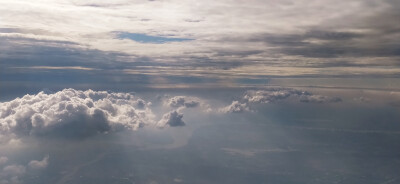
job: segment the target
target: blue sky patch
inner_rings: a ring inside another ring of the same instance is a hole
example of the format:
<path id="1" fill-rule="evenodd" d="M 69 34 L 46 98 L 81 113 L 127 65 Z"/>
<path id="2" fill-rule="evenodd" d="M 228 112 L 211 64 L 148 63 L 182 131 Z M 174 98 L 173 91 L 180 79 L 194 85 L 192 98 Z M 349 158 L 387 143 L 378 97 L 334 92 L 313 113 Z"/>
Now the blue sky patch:
<path id="1" fill-rule="evenodd" d="M 194 39 L 182 38 L 163 37 L 161 36 L 152 36 L 144 34 L 138 33 L 121 32 L 117 32 L 117 37 L 121 39 L 130 39 L 138 42 L 145 43 L 151 43 L 160 44 L 170 42 L 176 42 L 189 41 Z"/>

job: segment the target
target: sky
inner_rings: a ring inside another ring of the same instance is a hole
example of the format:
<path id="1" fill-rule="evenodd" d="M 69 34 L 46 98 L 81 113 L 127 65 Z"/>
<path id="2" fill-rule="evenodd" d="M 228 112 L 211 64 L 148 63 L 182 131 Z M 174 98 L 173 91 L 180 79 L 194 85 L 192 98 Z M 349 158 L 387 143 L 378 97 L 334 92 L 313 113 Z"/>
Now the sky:
<path id="1" fill-rule="evenodd" d="M 400 112 L 400 2 L 396 0 L 352 0 L 344 1 L 322 0 L 223 0 L 219 1 L 129 0 L 100 1 L 96 0 L 0 0 L 0 184 L 51 183 L 318 183 L 396 183 L 400 181 L 396 171 L 400 169 Z"/>

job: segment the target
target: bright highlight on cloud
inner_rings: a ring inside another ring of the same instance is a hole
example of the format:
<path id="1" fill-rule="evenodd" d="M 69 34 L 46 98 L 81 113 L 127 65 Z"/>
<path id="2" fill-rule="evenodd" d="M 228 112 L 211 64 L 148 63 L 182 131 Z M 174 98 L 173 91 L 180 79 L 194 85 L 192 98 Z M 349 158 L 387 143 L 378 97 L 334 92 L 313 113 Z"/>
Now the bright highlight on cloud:
<path id="1" fill-rule="evenodd" d="M 26 95 L 8 102 L 1 103 L 0 114 L 0 130 L 1 134 L 21 136 L 47 136 L 62 137 L 79 138 L 101 133 L 113 132 L 123 130 L 134 130 L 145 125 L 153 122 L 153 114 L 148 107 L 148 103 L 128 93 L 111 93 L 104 91 L 93 91 L 91 90 L 83 91 L 71 89 L 65 89 L 53 94 L 46 94 L 41 92 L 36 95 Z"/>

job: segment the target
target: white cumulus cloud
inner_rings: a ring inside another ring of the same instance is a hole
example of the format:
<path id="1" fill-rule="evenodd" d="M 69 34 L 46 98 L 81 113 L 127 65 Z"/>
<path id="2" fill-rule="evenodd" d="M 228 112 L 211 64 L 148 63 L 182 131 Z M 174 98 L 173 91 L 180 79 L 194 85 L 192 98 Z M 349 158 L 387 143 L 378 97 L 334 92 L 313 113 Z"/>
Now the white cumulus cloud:
<path id="1" fill-rule="evenodd" d="M 246 103 L 241 103 L 238 101 L 233 101 L 232 104 L 229 105 L 225 107 L 220 108 L 219 111 L 219 112 L 226 113 L 239 113 L 241 112 L 250 111 L 250 110 Z"/>
<path id="2" fill-rule="evenodd" d="M 131 94 L 127 93 L 115 93 L 103 91 L 96 91 L 88 90 L 84 91 L 71 89 L 65 89 L 53 94 L 46 94 L 42 92 L 35 95 L 26 95 L 8 102 L 0 103 L 0 133 L 4 135 L 17 136 L 28 136 L 32 135 L 43 136 L 70 137 L 83 137 L 92 135 L 98 133 L 103 133 L 128 129 L 133 130 L 145 125 L 153 122 L 153 114 L 144 100 L 137 98 Z"/>
<path id="3" fill-rule="evenodd" d="M 174 110 L 169 112 L 165 114 L 164 114 L 160 121 L 158 122 L 158 126 L 161 127 L 169 126 L 173 127 L 178 126 L 184 126 L 185 124 L 185 122 L 183 120 L 183 113 L 178 112 L 177 110 Z"/>

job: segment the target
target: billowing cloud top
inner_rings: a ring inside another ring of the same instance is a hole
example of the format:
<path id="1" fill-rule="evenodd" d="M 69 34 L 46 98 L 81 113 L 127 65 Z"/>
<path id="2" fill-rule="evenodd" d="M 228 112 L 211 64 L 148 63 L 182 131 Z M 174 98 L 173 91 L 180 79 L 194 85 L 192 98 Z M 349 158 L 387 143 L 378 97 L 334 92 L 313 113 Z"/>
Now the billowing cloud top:
<path id="1" fill-rule="evenodd" d="M 136 129 L 153 121 L 153 115 L 146 102 L 128 93 L 111 93 L 104 91 L 93 91 L 91 90 L 83 91 L 71 89 L 66 89 L 53 94 L 46 94 L 41 92 L 36 95 L 29 95 L 7 102 L 1 103 L 0 108 L 0 132 L 3 134 L 14 134 L 20 136 L 34 135 L 41 136 L 45 136 L 50 135 L 55 136 L 78 137 L 83 137 L 99 133 L 104 133 L 112 131 L 117 131 L 125 129 Z"/>

